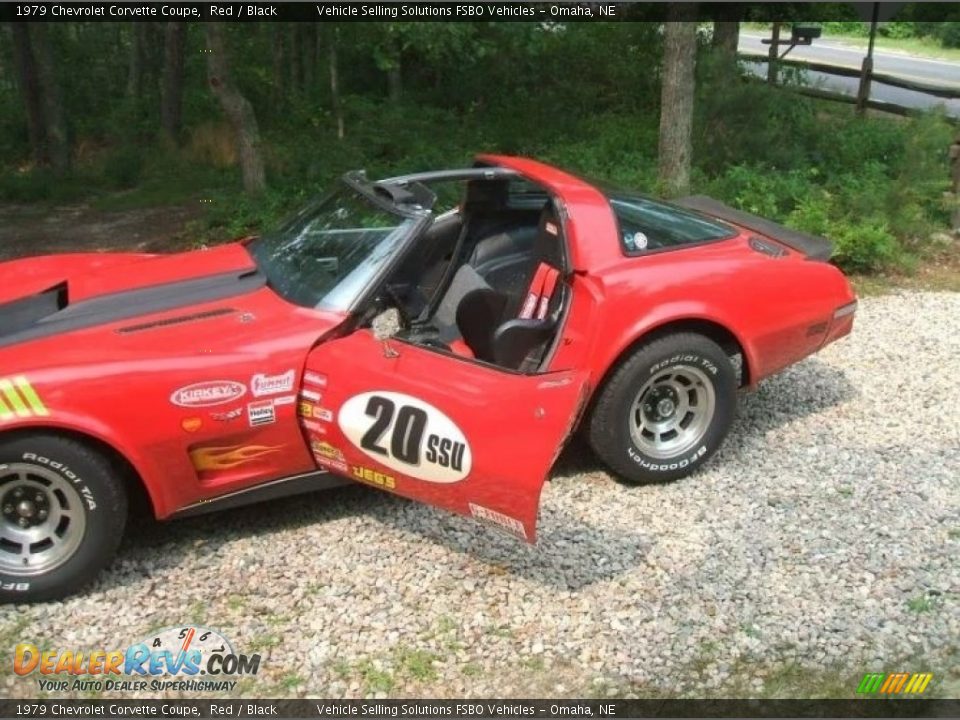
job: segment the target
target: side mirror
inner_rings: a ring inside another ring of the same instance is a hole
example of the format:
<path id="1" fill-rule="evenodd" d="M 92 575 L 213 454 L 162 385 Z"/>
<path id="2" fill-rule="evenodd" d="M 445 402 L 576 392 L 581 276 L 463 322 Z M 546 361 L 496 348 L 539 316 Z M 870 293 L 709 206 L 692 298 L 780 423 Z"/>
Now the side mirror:
<path id="1" fill-rule="evenodd" d="M 397 335 L 401 328 L 401 320 L 399 312 L 396 308 L 388 308 L 374 317 L 371 326 L 373 334 L 375 339 L 383 343 L 385 357 L 390 358 L 398 357 L 399 353 L 390 345 L 389 340 Z"/>

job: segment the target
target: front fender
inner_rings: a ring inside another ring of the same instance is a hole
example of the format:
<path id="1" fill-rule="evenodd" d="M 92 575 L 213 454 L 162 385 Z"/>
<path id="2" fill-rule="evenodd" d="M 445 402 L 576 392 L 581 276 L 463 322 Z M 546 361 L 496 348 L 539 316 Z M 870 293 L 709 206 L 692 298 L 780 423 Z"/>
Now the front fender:
<path id="1" fill-rule="evenodd" d="M 131 438 L 125 437 L 103 422 L 93 417 L 61 410 L 56 413 L 56 417 L 32 418 L 21 418 L 0 424 L 0 442 L 7 435 L 20 431 L 61 433 L 88 438 L 108 447 L 124 459 L 136 472 L 149 498 L 156 517 L 166 516 L 171 511 L 170 500 L 163 492 L 164 485 L 159 480 L 161 469 L 154 464 L 149 456 L 139 450 Z"/>

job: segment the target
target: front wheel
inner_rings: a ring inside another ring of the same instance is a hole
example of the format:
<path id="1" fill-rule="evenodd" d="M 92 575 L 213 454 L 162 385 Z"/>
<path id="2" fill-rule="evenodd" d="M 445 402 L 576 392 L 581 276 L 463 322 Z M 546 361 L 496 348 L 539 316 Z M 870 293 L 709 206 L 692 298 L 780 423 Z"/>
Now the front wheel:
<path id="1" fill-rule="evenodd" d="M 55 599 L 76 591 L 86 584 L 112 559 L 120 540 L 126 520 L 127 500 L 122 479 L 107 458 L 88 447 L 71 439 L 49 435 L 35 435 L 0 441 L 0 602 L 20 602 Z"/>
<path id="2" fill-rule="evenodd" d="M 688 475 L 701 465 L 719 448 L 731 425 L 736 405 L 736 376 L 729 358 L 717 344 L 702 335 L 679 333 L 662 337 L 643 346 L 619 366 L 600 392 L 589 421 L 588 432 L 590 444 L 601 459 L 627 484 L 644 484 L 670 481 Z"/>

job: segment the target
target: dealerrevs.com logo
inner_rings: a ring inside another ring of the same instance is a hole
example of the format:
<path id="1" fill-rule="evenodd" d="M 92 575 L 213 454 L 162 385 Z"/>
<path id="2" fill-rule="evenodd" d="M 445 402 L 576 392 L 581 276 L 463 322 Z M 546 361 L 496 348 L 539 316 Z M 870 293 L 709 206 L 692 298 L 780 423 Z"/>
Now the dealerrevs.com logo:
<path id="1" fill-rule="evenodd" d="M 46 692 L 88 691 L 134 692 L 139 691 L 231 691 L 237 683 L 236 677 L 257 675 L 262 657 L 258 654 L 247 655 L 235 652 L 231 643 L 217 631 L 198 626 L 186 625 L 162 630 L 124 649 L 111 650 L 95 649 L 91 650 L 69 649 L 42 650 L 32 643 L 20 643 L 15 647 L 14 672 L 20 676 L 38 674 L 39 689 Z"/>

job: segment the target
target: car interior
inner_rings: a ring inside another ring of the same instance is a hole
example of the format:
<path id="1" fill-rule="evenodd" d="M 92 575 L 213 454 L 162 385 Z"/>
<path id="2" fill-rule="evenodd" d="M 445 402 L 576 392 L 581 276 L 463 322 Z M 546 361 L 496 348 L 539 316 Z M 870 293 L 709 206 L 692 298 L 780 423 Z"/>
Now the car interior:
<path id="1" fill-rule="evenodd" d="M 461 205 L 436 216 L 400 267 L 391 276 L 384 287 L 389 304 L 398 308 L 404 327 L 396 338 L 513 371 L 536 372 L 548 358 L 569 293 L 564 281 L 564 243 L 562 224 L 553 199 L 544 191 L 519 178 L 468 180 Z"/>

